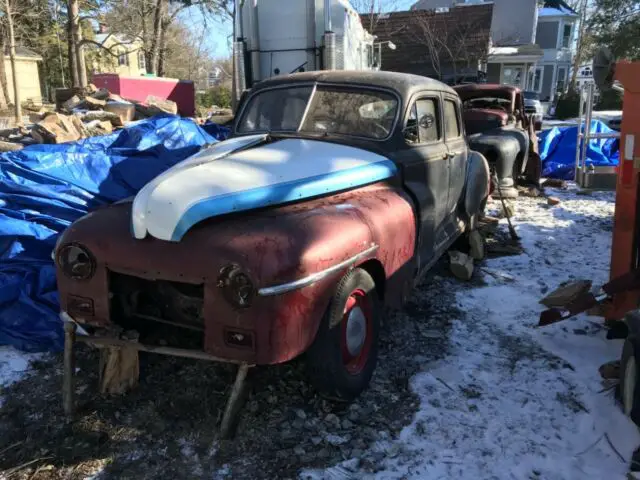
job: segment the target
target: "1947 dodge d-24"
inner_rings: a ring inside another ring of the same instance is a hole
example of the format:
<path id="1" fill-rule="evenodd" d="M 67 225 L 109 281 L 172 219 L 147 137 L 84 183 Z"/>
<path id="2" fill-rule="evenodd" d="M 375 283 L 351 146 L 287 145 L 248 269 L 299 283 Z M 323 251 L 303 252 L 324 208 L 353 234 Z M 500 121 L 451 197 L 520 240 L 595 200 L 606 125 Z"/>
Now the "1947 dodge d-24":
<path id="1" fill-rule="evenodd" d="M 165 323 L 201 332 L 201 355 L 242 365 L 283 363 L 306 352 L 310 376 L 319 389 L 332 398 L 350 400 L 367 387 L 376 363 L 378 336 L 383 306 L 400 305 L 416 281 L 456 241 L 473 232 L 489 192 L 489 169 L 485 158 L 467 147 L 459 97 L 446 85 L 428 78 L 387 72 L 362 73 L 324 71 L 278 77 L 258 84 L 243 100 L 235 120 L 232 138 L 210 146 L 155 178 L 132 199 L 93 212 L 73 224 L 60 238 L 55 253 L 63 317 L 84 333 L 97 337 L 117 324 L 126 329 L 143 321 L 150 325 Z"/>

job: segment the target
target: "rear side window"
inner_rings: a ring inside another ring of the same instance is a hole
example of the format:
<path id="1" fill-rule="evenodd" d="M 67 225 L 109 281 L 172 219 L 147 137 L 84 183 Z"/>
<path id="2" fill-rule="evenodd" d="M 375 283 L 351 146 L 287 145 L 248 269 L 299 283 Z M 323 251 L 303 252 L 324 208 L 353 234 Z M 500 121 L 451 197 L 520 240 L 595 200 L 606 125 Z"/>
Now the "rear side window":
<path id="1" fill-rule="evenodd" d="M 458 110 L 457 106 L 453 101 L 449 100 L 445 100 L 444 107 L 444 117 L 446 133 L 447 139 L 453 139 L 461 136 L 461 130 L 459 122 L 459 117 L 457 111 Z"/>

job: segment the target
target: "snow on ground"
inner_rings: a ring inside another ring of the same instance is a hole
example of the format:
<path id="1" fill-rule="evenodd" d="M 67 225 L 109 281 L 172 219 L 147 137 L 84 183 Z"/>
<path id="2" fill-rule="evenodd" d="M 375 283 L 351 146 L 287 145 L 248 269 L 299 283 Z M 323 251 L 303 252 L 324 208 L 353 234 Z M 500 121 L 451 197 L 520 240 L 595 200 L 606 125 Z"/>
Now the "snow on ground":
<path id="1" fill-rule="evenodd" d="M 515 223 L 526 253 L 516 257 L 504 257 L 486 261 L 481 268 L 486 287 L 462 287 L 457 295 L 458 306 L 467 314 L 453 323 L 448 356 L 437 363 L 425 364 L 423 371 L 412 379 L 412 388 L 421 398 L 421 406 L 411 425 L 405 428 L 397 440 L 379 442 L 374 448 L 383 458 L 380 470 L 376 474 L 361 472 L 357 458 L 323 471 L 304 471 L 300 478 L 330 479 L 351 478 L 401 479 L 604 479 L 625 478 L 632 452 L 640 443 L 639 431 L 621 412 L 614 399 L 612 390 L 604 391 L 597 368 L 605 362 L 619 358 L 621 345 L 620 341 L 607 341 L 599 319 L 583 317 L 536 329 L 540 307 L 539 299 L 564 281 L 576 278 L 593 279 L 596 285 L 607 281 L 610 257 L 613 193 L 596 193 L 591 196 L 578 196 L 574 191 L 552 193 L 563 199 L 559 206 L 548 207 L 544 199 L 520 198 L 517 203 Z"/>
<path id="2" fill-rule="evenodd" d="M 30 361 L 36 358 L 38 356 L 33 354 L 28 354 L 18 351 L 11 347 L 4 346 L 0 346 L 0 406 L 2 406 L 2 399 L 3 389 L 21 378 L 29 368 Z"/>

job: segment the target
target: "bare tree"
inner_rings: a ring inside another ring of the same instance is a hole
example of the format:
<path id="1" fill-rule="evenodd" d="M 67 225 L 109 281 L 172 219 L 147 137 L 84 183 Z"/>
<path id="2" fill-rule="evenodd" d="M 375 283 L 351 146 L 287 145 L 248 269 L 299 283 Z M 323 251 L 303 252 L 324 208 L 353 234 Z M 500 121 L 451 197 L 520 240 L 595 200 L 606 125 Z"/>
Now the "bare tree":
<path id="1" fill-rule="evenodd" d="M 70 69 L 72 73 L 73 82 L 75 87 L 86 87 L 88 83 L 84 55 L 82 40 L 82 34 L 80 26 L 80 9 L 79 0 L 68 0 L 68 28 Z"/>
<path id="2" fill-rule="evenodd" d="M 480 63 L 487 60 L 488 52 L 490 31 L 480 28 L 480 20 L 468 17 L 449 18 L 449 13 L 437 13 L 433 11 L 421 11 L 414 14 L 411 29 L 417 41 L 425 47 L 424 53 L 431 66 L 434 73 L 440 78 L 445 77 L 445 70 L 450 71 L 455 79 L 459 73 L 477 71 Z"/>
<path id="3" fill-rule="evenodd" d="M 574 0 L 573 4 L 569 4 L 574 10 L 578 12 L 579 18 L 579 25 L 577 42 L 573 60 L 571 80 L 569 89 L 572 91 L 576 90 L 577 77 L 579 69 L 582 64 L 588 57 L 591 52 L 591 48 L 593 43 L 593 38 L 589 30 L 589 21 L 594 8 L 590 0 Z"/>
<path id="4" fill-rule="evenodd" d="M 378 21 L 382 15 L 398 10 L 400 3 L 398 0 L 351 0 L 350 2 L 354 9 L 363 16 L 363 26 L 367 31 L 371 32 L 375 31 L 378 24 Z"/>
<path id="5" fill-rule="evenodd" d="M 14 23 L 15 19 L 14 14 L 14 7 L 18 8 L 15 4 L 15 0 L 3 0 L 2 6 L 4 11 L 4 15 L 6 20 L 9 45 L 9 53 L 12 72 L 13 92 L 14 115 L 16 123 L 20 123 L 22 119 L 21 104 L 17 74 L 16 61 L 16 44 Z M 2 57 L 1 61 L 4 62 L 4 52 L 2 52 Z"/>

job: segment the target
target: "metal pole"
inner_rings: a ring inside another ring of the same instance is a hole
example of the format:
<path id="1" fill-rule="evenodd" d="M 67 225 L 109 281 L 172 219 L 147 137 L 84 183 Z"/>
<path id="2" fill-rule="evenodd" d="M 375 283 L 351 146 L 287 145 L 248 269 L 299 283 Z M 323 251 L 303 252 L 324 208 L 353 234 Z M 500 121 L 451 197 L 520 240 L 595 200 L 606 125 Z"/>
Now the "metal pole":
<path id="1" fill-rule="evenodd" d="M 221 423 L 220 432 L 220 437 L 224 439 L 228 438 L 231 431 L 232 423 L 236 414 L 245 384 L 245 380 L 250 366 L 246 363 L 239 366 L 234 384 L 227 402 Z"/>
<path id="2" fill-rule="evenodd" d="M 581 147 L 582 131 L 584 108 L 584 102 L 583 104 L 585 90 L 584 85 L 580 88 L 579 97 L 579 113 L 578 120 L 579 120 L 577 132 L 576 150 L 575 159 L 575 176 L 574 180 L 578 183 L 580 182 L 580 174 L 581 170 L 580 166 L 581 154 Z"/>
<path id="3" fill-rule="evenodd" d="M 64 327 L 65 336 L 64 347 L 63 387 L 63 405 L 64 411 L 68 418 L 72 418 L 74 411 L 75 381 L 75 363 L 74 346 L 76 334 L 76 324 L 72 322 L 65 322 Z"/>
<path id="4" fill-rule="evenodd" d="M 582 158 L 581 162 L 582 174 L 582 182 L 584 185 L 584 176 L 586 172 L 586 161 L 588 145 L 590 140 L 591 128 L 592 113 L 593 107 L 593 90 L 594 84 L 590 82 L 587 86 L 587 107 L 585 121 L 585 133 L 583 139 Z"/>
<path id="5" fill-rule="evenodd" d="M 325 33 L 330 32 L 332 32 L 332 28 L 331 1 L 333 0 L 324 0 L 324 15 L 325 29 Z"/>
<path id="6" fill-rule="evenodd" d="M 170 347 L 153 346 L 116 338 L 106 337 L 86 336 L 80 335 L 74 340 L 92 345 L 101 345 L 106 346 L 132 348 L 136 350 L 165 355 L 196 359 L 229 363 L 235 363 L 240 364 L 240 361 L 230 360 L 210 355 L 202 351 L 176 348 Z"/>

